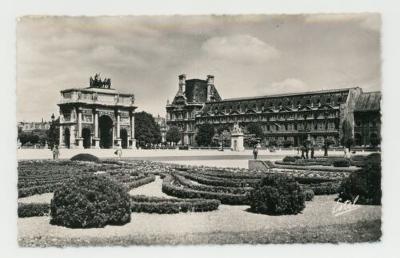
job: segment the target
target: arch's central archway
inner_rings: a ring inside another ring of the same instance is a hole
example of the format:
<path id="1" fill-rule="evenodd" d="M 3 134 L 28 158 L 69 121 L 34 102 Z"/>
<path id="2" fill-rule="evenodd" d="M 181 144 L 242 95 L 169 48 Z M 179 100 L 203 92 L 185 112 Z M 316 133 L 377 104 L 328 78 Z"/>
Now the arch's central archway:
<path id="1" fill-rule="evenodd" d="M 128 147 L 128 134 L 126 129 L 121 129 L 120 132 L 120 136 L 121 140 L 122 148 L 125 149 Z"/>
<path id="2" fill-rule="evenodd" d="M 64 133 L 64 140 L 65 146 L 66 148 L 70 148 L 70 132 L 69 128 L 65 128 Z"/>
<path id="3" fill-rule="evenodd" d="M 91 146 L 91 130 L 88 128 L 83 128 L 82 133 L 83 143 L 83 147 L 86 148 L 90 148 Z"/>
<path id="4" fill-rule="evenodd" d="M 112 144 L 113 138 L 112 136 L 113 132 L 113 122 L 111 118 L 108 116 L 104 115 L 99 118 L 99 123 L 100 143 L 100 148 L 110 148 L 114 145 Z"/>

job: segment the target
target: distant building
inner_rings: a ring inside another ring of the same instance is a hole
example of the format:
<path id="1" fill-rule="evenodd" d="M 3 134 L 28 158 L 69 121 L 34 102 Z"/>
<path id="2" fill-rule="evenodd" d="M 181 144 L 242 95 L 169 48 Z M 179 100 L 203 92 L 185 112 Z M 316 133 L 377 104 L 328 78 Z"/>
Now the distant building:
<path id="1" fill-rule="evenodd" d="M 41 122 L 18 122 L 18 129 L 23 132 L 31 132 L 37 130 L 41 130 L 45 131 L 49 129 L 50 127 L 51 122 L 47 121 L 43 121 L 43 118 Z"/>
<path id="2" fill-rule="evenodd" d="M 198 126 L 202 124 L 212 124 L 216 127 L 226 127 L 233 128 L 233 123 L 239 123 L 242 128 L 251 123 L 260 123 L 266 137 L 267 143 L 273 141 L 280 144 L 285 141 L 291 141 L 295 147 L 302 144 L 304 140 L 308 139 L 318 145 L 322 145 L 325 139 L 330 139 L 339 144 L 346 131 L 343 127 L 345 121 L 350 127 L 348 137 L 354 137 L 357 145 L 369 145 L 371 137 L 380 137 L 380 102 L 381 96 L 380 92 L 364 92 L 358 87 L 339 89 L 315 91 L 229 99 L 221 99 L 214 84 L 214 77 L 209 75 L 206 80 L 192 79 L 187 81 L 185 75 L 180 75 L 178 91 L 173 101 L 166 106 L 168 126 L 176 126 L 181 129 L 182 137 L 181 143 L 187 145 L 196 145 L 195 138 Z"/>
<path id="3" fill-rule="evenodd" d="M 134 114 L 136 107 L 134 104 L 135 100 L 133 94 L 123 94 L 111 88 L 111 80 L 107 79 L 101 80 L 97 73 L 94 78 L 90 77 L 90 86 L 85 88 L 74 88 L 61 91 L 61 100 L 58 105 L 60 109 L 60 120 L 59 124 L 60 142 L 59 144 L 61 148 L 114 148 L 118 146 L 122 146 L 122 148 L 135 148 L 136 144 L 134 126 Z"/>

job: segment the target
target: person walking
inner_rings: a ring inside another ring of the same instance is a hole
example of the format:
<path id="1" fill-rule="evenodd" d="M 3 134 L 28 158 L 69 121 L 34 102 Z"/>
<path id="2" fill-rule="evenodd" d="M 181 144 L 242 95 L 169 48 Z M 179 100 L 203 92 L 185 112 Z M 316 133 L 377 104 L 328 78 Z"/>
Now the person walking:
<path id="1" fill-rule="evenodd" d="M 258 154 L 258 150 L 257 145 L 255 145 L 253 151 L 253 156 L 256 161 Z"/>

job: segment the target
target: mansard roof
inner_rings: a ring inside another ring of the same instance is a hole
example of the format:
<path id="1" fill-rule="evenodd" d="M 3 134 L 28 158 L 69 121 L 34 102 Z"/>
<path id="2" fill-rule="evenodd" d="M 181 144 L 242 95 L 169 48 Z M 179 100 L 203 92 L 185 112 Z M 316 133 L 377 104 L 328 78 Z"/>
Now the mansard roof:
<path id="1" fill-rule="evenodd" d="M 381 93 L 380 91 L 376 91 L 374 92 L 368 92 L 362 93 L 359 97 L 356 102 L 355 109 L 355 111 L 379 111 L 380 109 Z"/>
<path id="2" fill-rule="evenodd" d="M 272 98 L 289 97 L 293 96 L 312 95 L 322 94 L 331 93 L 347 92 L 352 89 L 356 88 L 358 87 L 350 87 L 352 88 L 333 89 L 327 90 L 311 91 L 305 92 L 289 93 L 279 94 L 267 95 L 250 97 L 232 98 L 224 99 L 217 102 L 232 102 L 237 101 L 256 100 Z"/>

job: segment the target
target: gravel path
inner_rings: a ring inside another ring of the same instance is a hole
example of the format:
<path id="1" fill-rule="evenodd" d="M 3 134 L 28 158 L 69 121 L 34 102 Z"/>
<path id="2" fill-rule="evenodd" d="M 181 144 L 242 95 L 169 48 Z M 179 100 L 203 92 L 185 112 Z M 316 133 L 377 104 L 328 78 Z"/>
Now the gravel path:
<path id="1" fill-rule="evenodd" d="M 169 198 L 173 198 L 169 196 L 162 192 L 162 179 L 158 176 L 156 176 L 156 178 L 154 182 L 139 187 L 131 190 L 129 193 L 131 195 L 144 195 L 151 196 Z"/>

